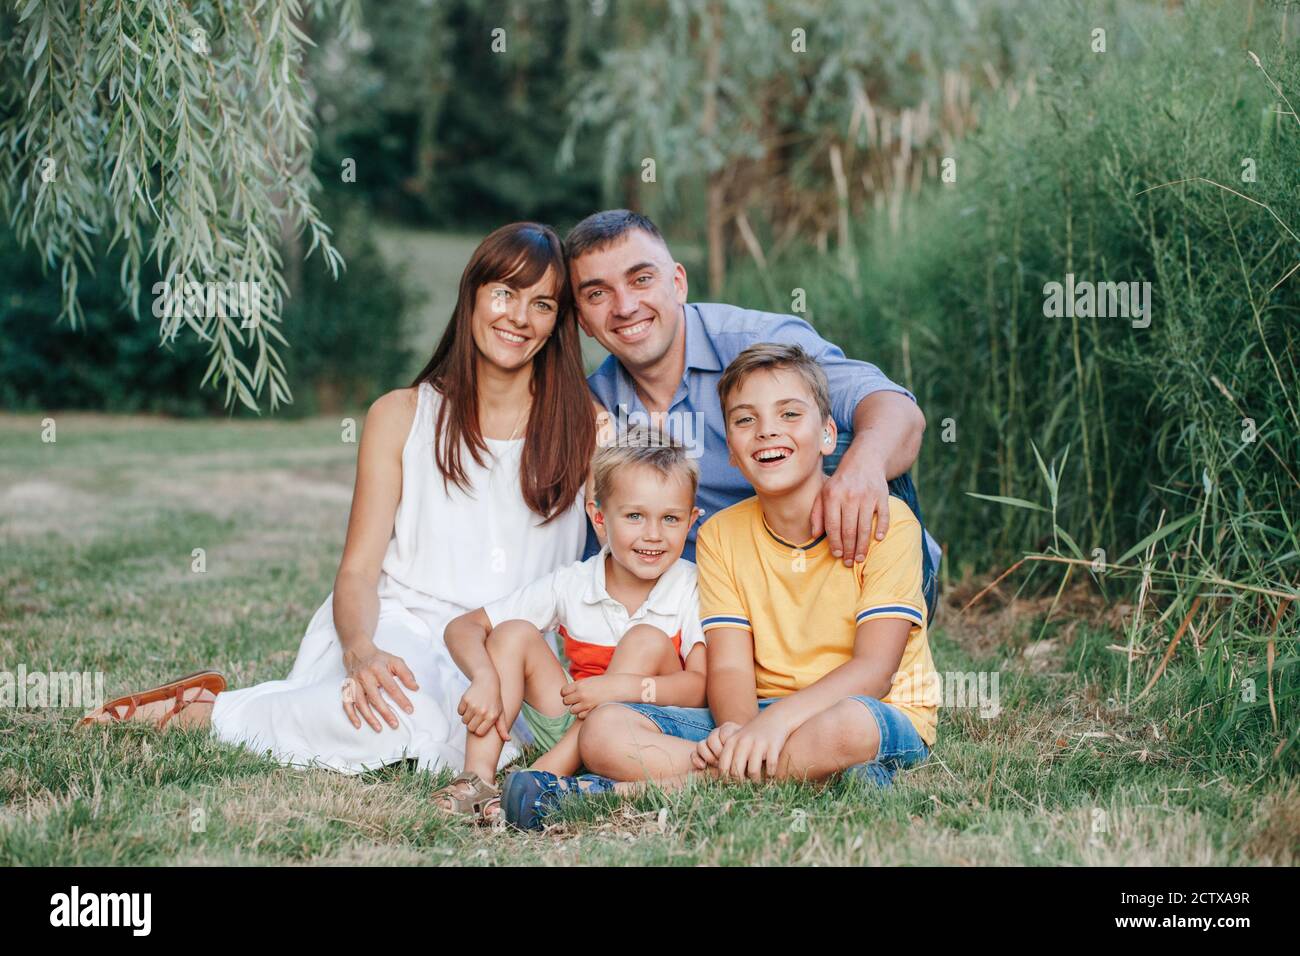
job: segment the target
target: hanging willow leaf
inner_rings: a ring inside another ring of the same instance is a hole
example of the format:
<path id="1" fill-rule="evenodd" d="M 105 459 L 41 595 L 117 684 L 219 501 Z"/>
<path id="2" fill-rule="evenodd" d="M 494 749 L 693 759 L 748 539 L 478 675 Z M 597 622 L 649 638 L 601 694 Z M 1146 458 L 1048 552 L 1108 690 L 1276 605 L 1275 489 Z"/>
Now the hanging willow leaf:
<path id="1" fill-rule="evenodd" d="M 194 282 L 213 288 L 254 282 L 263 291 L 259 321 L 246 330 L 223 334 L 219 314 L 159 315 L 162 342 L 183 331 L 208 343 L 213 355 L 203 382 L 225 388 L 226 398 L 256 409 L 271 365 L 282 368 L 276 346 L 288 344 L 278 330 L 287 286 L 276 237 L 306 231 L 325 268 L 336 278 L 343 264 L 312 198 L 319 185 L 310 167 L 314 146 L 310 92 L 301 75 L 309 13 L 338 12 L 344 36 L 358 23 L 356 0 L 205 0 L 183 5 L 170 0 L 93 0 L 77 5 L 55 0 L 0 5 L 0 207 L 19 241 L 58 274 L 62 289 L 60 320 L 78 326 L 84 321 L 76 293 L 80 266 L 92 271 L 103 250 L 119 249 L 123 257 L 119 278 L 126 310 L 139 317 L 142 263 L 154 259 L 165 283 Z M 292 399 L 281 378 L 268 390 L 271 409 Z"/>

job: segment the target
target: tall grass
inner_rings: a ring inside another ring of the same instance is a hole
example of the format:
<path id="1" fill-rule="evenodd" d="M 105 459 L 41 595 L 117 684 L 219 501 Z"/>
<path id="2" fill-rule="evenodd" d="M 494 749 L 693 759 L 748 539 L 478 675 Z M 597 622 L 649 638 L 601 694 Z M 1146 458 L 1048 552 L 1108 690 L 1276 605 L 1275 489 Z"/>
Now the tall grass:
<path id="1" fill-rule="evenodd" d="M 862 253 L 861 297 L 853 297 L 832 256 L 795 256 L 776 264 L 776 288 L 806 287 L 815 323 L 856 354 L 871 356 L 913 387 L 931 425 L 917 475 L 928 522 L 948 547 L 950 567 L 998 569 L 1028 551 L 1040 556 L 1018 570 L 1054 587 L 1088 574 L 1112 597 L 1132 604 L 1126 641 L 1127 705 L 1140 707 L 1145 687 L 1174 667 L 1185 692 L 1179 718 L 1206 755 L 1291 771 L 1300 766 L 1300 672 L 1297 568 L 1300 564 L 1300 325 L 1300 169 L 1298 165 L 1300 82 L 1294 39 L 1300 24 L 1282 7 L 1193 1 L 1172 9 L 1072 2 L 1036 23 L 1052 69 L 1036 77 L 1036 90 L 985 112 L 980 129 L 954 149 L 959 177 L 910 210 L 900 232 L 867 222 L 872 238 Z M 1152 324 L 1139 329 L 1123 318 L 1054 318 L 1044 315 L 1044 284 L 1064 281 L 1068 272 L 1079 280 L 1152 282 Z M 1092 53 L 1088 39 L 1094 25 L 1107 29 L 1107 52 Z M 756 298 L 760 287 L 741 281 L 732 296 Z M 1243 181 L 1246 160 L 1254 161 L 1255 181 Z"/>

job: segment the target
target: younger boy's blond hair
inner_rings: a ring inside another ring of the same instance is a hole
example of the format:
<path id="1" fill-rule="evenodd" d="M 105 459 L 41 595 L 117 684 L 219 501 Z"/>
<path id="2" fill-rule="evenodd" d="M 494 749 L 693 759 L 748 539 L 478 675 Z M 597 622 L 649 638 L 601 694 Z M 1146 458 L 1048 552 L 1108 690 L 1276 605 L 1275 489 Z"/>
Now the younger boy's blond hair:
<path id="1" fill-rule="evenodd" d="M 699 470 L 697 463 L 687 456 L 685 445 L 656 429 L 634 426 L 617 436 L 613 443 L 598 448 L 592 462 L 593 489 L 596 505 L 602 505 L 612 491 L 614 481 L 619 471 L 633 465 L 645 465 L 653 468 L 667 479 L 677 475 L 685 478 L 689 486 L 693 505 L 698 486 Z"/>
<path id="2" fill-rule="evenodd" d="M 797 344 L 759 343 L 747 348 L 736 356 L 723 372 L 717 387 L 719 398 L 725 415 L 728 396 L 742 385 L 749 376 L 760 370 L 786 369 L 794 372 L 805 382 L 814 398 L 823 421 L 832 416 L 828 383 L 825 373 L 815 360 Z"/>

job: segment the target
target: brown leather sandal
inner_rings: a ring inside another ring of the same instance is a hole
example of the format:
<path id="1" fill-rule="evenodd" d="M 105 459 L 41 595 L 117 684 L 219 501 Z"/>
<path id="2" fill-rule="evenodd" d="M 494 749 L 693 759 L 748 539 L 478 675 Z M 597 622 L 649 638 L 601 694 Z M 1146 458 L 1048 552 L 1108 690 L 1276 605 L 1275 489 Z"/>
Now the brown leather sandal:
<path id="1" fill-rule="evenodd" d="M 219 672 L 207 670 L 194 673 L 143 692 L 128 695 L 114 699 L 81 719 L 78 726 L 86 726 L 103 723 L 116 723 L 131 720 L 140 707 L 160 701 L 173 700 L 173 706 L 156 721 L 156 729 L 164 729 L 168 722 L 190 704 L 197 702 L 210 702 L 226 688 L 226 681 Z M 200 692 L 187 699 L 186 694 L 196 688 Z M 99 719 L 100 715 L 108 715 L 108 720 Z"/>
<path id="2" fill-rule="evenodd" d="M 498 788 L 482 780 L 477 774 L 470 772 L 462 772 L 450 783 L 431 794 L 436 807 L 444 813 L 471 816 L 488 823 L 493 822 L 495 817 L 488 817 L 487 812 L 491 807 L 499 808 L 501 793 Z"/>

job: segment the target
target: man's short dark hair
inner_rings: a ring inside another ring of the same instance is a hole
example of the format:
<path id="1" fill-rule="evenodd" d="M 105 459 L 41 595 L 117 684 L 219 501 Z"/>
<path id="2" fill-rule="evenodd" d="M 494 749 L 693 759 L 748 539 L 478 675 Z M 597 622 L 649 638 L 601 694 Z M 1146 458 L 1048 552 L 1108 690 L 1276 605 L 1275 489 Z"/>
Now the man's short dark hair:
<path id="1" fill-rule="evenodd" d="M 564 242 L 565 255 L 571 261 L 588 252 L 604 249 L 618 240 L 632 230 L 641 230 L 657 239 L 667 247 L 666 242 L 656 225 L 645 215 L 626 209 L 613 209 L 595 213 L 585 218 L 572 228 Z"/>

